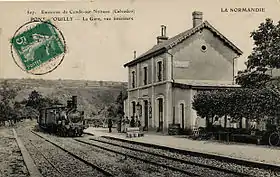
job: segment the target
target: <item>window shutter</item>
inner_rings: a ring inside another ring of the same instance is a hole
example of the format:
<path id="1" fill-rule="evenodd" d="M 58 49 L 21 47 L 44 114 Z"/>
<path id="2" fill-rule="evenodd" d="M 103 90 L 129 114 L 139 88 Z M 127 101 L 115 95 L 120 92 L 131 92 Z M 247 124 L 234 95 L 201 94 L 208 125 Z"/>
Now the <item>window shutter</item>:
<path id="1" fill-rule="evenodd" d="M 159 76 L 159 65 L 157 61 L 156 66 L 156 80 L 155 80 L 157 83 Z"/>
<path id="2" fill-rule="evenodd" d="M 166 60 L 163 60 L 162 63 L 162 81 L 166 80 L 165 79 L 166 73 L 165 64 Z"/>
<path id="3" fill-rule="evenodd" d="M 136 84 L 136 75 L 135 71 L 132 71 L 132 78 L 131 76 L 132 82 L 132 88 L 135 88 Z"/>
<path id="4" fill-rule="evenodd" d="M 147 68 L 149 67 L 145 66 L 143 69 L 143 81 L 144 85 L 148 84 L 147 72 Z"/>
<path id="5" fill-rule="evenodd" d="M 134 75 L 135 81 L 135 87 L 138 87 L 137 81 L 138 83 L 137 79 L 138 80 L 136 71 Z M 139 72 L 139 71 L 138 70 L 138 72 Z"/>
<path id="6" fill-rule="evenodd" d="M 142 72 L 143 74 L 142 69 L 141 65 L 140 64 L 139 70 L 137 70 L 139 73 L 139 79 L 138 77 L 139 81 L 138 81 L 140 86 L 143 85 L 143 81 L 142 80 L 143 76 Z M 137 82 L 137 84 L 138 84 L 138 83 Z"/>
<path id="7" fill-rule="evenodd" d="M 157 81 L 162 81 L 163 79 L 163 61 L 158 61 L 157 64 Z"/>
<path id="8" fill-rule="evenodd" d="M 134 73 L 130 72 L 130 78 L 129 76 L 130 82 L 130 87 L 133 88 L 133 74 Z"/>
<path id="9" fill-rule="evenodd" d="M 141 78 L 140 76 L 141 80 L 140 83 L 141 81 L 141 85 L 146 85 L 144 83 L 145 77 L 144 79 L 145 75 L 145 69 L 144 68 L 146 67 L 141 67 L 143 68 L 139 70 L 141 70 Z"/>
<path id="10" fill-rule="evenodd" d="M 152 83 L 152 78 L 153 80 L 152 76 L 153 76 L 152 70 L 153 72 L 152 65 L 149 65 L 148 68 L 148 82 L 149 84 Z"/>
<path id="11" fill-rule="evenodd" d="M 143 73 L 142 80 L 143 85 L 147 84 L 145 82 L 145 71 L 146 67 L 141 68 L 143 69 Z"/>

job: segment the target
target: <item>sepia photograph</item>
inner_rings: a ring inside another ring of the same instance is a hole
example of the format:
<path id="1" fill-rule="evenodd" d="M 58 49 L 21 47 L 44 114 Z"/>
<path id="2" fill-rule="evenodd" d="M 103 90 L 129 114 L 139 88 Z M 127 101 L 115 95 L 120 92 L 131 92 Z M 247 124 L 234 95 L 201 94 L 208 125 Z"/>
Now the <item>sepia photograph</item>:
<path id="1" fill-rule="evenodd" d="M 101 176 L 124 177 L 187 177 L 191 176 L 212 177 L 280 177 L 280 0 L 227 0 L 200 1 L 190 0 L 120 0 L 116 1 L 104 0 L 25 0 L 21 1 L 7 0 L 0 0 L 0 177 L 97 177 Z"/>

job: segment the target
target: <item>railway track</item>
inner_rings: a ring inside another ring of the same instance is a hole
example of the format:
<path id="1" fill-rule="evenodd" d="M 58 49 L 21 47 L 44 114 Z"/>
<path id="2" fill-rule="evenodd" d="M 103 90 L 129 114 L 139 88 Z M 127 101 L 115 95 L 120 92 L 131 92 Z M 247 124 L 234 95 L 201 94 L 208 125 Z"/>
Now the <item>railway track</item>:
<path id="1" fill-rule="evenodd" d="M 201 176 L 196 174 L 185 170 L 174 167 L 170 167 L 170 166 L 164 164 L 160 164 L 155 162 L 132 155 L 128 154 L 112 149 L 104 147 L 100 145 L 93 144 L 89 142 L 83 141 L 85 140 L 76 139 L 74 139 L 78 142 L 93 146 L 101 149 L 104 150 L 108 151 L 122 155 L 126 157 L 128 157 L 138 160 L 143 161 L 143 162 L 158 166 L 160 166 L 166 168 L 183 173 L 188 175 L 189 176 Z"/>
<path id="2" fill-rule="evenodd" d="M 38 135 L 43 137 L 45 139 L 50 140 L 56 144 L 60 146 L 65 147 L 68 151 L 72 152 L 81 157 L 82 157 L 88 161 L 98 165 L 110 172 L 113 176 L 118 177 L 128 177 L 135 176 L 133 177 L 148 176 L 163 176 L 182 177 L 195 176 L 193 175 L 189 175 L 168 169 L 154 165 L 148 164 L 132 158 L 124 158 L 124 156 L 101 149 L 93 146 L 78 142 L 72 138 L 62 138 L 54 136 L 47 134 L 38 133 Z M 85 140 L 85 137 L 81 138 Z"/>
<path id="3" fill-rule="evenodd" d="M 77 159 L 82 162 L 91 167 L 94 169 L 95 169 L 103 174 L 105 175 L 103 176 L 113 177 L 114 175 L 110 172 L 106 170 L 101 167 L 90 162 L 75 154 L 71 152 L 65 148 L 52 141 L 37 133 L 33 131 L 31 131 L 32 133 L 40 138 L 53 145 L 61 150 L 65 152 L 76 159 Z M 61 171 L 57 169 L 53 163 L 49 161 L 47 157 L 43 155 L 43 153 L 37 148 L 36 148 L 44 157 L 56 170 L 59 173 L 64 177 L 65 176 Z"/>
<path id="4" fill-rule="evenodd" d="M 33 149 L 37 149 L 36 150 L 48 163 L 49 164 L 51 165 L 53 169 L 55 169 L 56 172 L 62 177 L 68 177 L 58 169 L 54 164 L 55 163 L 50 162 L 52 161 L 48 159 L 44 154 L 45 153 L 41 153 L 43 152 L 37 148 L 32 142 L 32 140 L 29 140 L 29 143 L 35 148 Z"/>
<path id="5" fill-rule="evenodd" d="M 190 176 L 205 176 L 206 173 L 209 176 L 223 176 L 252 176 L 250 175 L 225 169 L 223 169 L 213 166 L 202 164 L 191 162 L 184 160 L 164 155 L 157 154 L 155 153 L 140 149 L 138 149 L 110 142 L 98 139 L 89 139 L 95 143 L 88 141 L 84 139 L 76 139 L 75 140 L 81 143 L 87 144 L 98 148 L 119 154 L 128 157 L 135 159 L 151 164 L 170 169 L 174 171 L 180 172 Z"/>
<path id="6" fill-rule="evenodd" d="M 166 146 L 152 144 L 141 142 L 132 141 L 124 139 L 117 138 L 108 136 L 102 136 L 102 138 L 119 142 L 121 142 L 136 145 L 143 146 L 141 147 L 153 148 L 161 150 L 190 156 L 201 157 L 207 159 L 213 159 L 219 161 L 225 162 L 227 163 L 231 163 L 243 166 L 263 169 L 265 170 L 278 172 L 278 175 L 276 176 L 280 176 L 280 166 L 276 165 L 258 162 L 249 161 L 241 159 L 239 159 L 231 157 L 224 156 L 211 154 L 198 152 L 191 151 L 174 148 Z"/>
<path id="7" fill-rule="evenodd" d="M 221 168 L 214 166 L 209 165 L 196 162 L 190 161 L 183 159 L 178 158 L 153 152 L 146 150 L 145 150 L 142 148 L 141 147 L 139 148 L 132 147 L 128 145 L 123 145 L 116 143 L 111 142 L 102 140 L 100 139 L 96 139 L 90 138 L 90 140 L 99 142 L 109 144 L 111 145 L 120 147 L 128 149 L 134 151 L 138 152 L 143 153 L 149 154 L 154 156 L 164 158 L 168 160 L 171 160 L 186 164 L 194 165 L 199 167 L 208 168 L 212 170 L 223 172 L 225 173 L 234 175 L 239 176 L 252 176 L 252 175 L 241 173 L 236 171 L 223 168 Z"/>
<path id="8" fill-rule="evenodd" d="M 209 162 L 201 163 L 201 159 L 210 161 L 212 159 L 202 158 L 200 156 L 200 160 L 195 161 L 188 159 L 187 155 L 183 155 L 177 152 L 170 151 L 169 153 L 165 153 L 169 150 L 153 147 L 147 147 L 144 145 L 131 143 L 131 141 L 107 138 L 106 137 L 92 138 L 87 137 L 79 138 L 60 138 L 49 135 L 45 135 L 40 133 L 32 132 L 34 134 L 55 146 L 79 160 L 103 173 L 106 176 L 124 176 L 123 172 L 129 176 L 135 176 L 133 175 L 128 175 L 131 172 L 123 171 L 122 173 L 122 168 L 127 165 L 129 165 L 131 170 L 135 169 L 135 166 L 138 170 L 144 170 L 140 176 L 145 174 L 149 174 L 149 168 L 153 166 L 154 170 L 158 171 L 157 174 L 164 174 L 164 171 L 169 171 L 169 176 L 200 176 L 219 177 L 221 176 L 226 177 L 249 176 L 269 176 L 273 177 L 278 175 L 265 174 L 262 172 L 253 173 L 258 168 L 250 168 L 250 170 L 244 169 L 248 167 L 234 167 L 228 168 L 229 162 L 224 161 L 217 164 L 214 159 L 212 164 Z M 104 154 L 96 160 L 90 160 L 93 158 L 98 157 L 100 153 Z M 110 161 L 107 160 L 103 161 L 107 156 L 114 161 Z M 115 163 L 123 163 L 121 164 L 115 165 Z M 72 148 L 73 145 L 76 148 Z M 58 169 L 57 173 L 59 173 Z"/>
<path id="9" fill-rule="evenodd" d="M 133 141 L 124 139 L 117 138 L 109 136 L 103 136 L 101 137 L 108 140 L 112 140 L 120 143 L 121 142 L 127 144 L 139 146 L 143 148 L 157 149 L 166 152 L 173 153 L 186 156 L 190 156 L 200 158 L 214 160 L 227 164 L 233 164 L 237 166 L 239 166 L 245 168 L 238 171 L 246 171 L 243 169 L 247 168 L 251 168 L 253 170 L 250 170 L 247 174 L 247 175 L 260 177 L 258 176 L 267 176 L 271 177 L 273 176 L 277 177 L 280 176 L 280 166 L 261 162 L 250 161 L 226 156 L 211 154 L 191 151 L 174 148 L 166 146 L 159 145 L 142 142 Z M 254 172 L 258 170 L 259 171 L 263 171 L 261 175 Z"/>

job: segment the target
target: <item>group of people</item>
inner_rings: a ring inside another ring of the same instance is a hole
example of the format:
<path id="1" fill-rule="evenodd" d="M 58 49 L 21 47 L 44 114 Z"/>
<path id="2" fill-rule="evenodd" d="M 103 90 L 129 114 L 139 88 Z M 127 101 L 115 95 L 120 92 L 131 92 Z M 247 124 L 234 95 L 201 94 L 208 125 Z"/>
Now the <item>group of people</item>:
<path id="1" fill-rule="evenodd" d="M 118 123 L 117 128 L 118 132 L 125 133 L 127 128 L 130 127 L 141 127 L 141 122 L 139 118 L 137 117 L 139 116 L 131 116 L 130 120 L 128 117 L 129 116 L 124 116 L 126 117 L 121 118 Z M 113 123 L 111 119 L 109 119 L 108 122 L 109 133 L 113 132 L 112 131 L 112 129 Z"/>
<path id="2" fill-rule="evenodd" d="M 127 115 L 126 117 L 122 119 L 121 123 L 121 127 L 120 132 L 124 133 L 125 131 L 126 133 L 126 128 L 131 127 L 141 127 L 141 123 L 140 119 L 138 119 L 137 115 L 134 119 L 134 116 L 131 116 L 130 120 Z"/>
<path id="3" fill-rule="evenodd" d="M 124 118 L 119 119 L 118 126 L 117 128 L 118 132 L 125 133 L 127 128 L 130 127 L 141 127 L 141 123 L 140 118 L 139 120 L 137 116 L 133 117 L 135 116 L 131 116 L 130 120 L 127 115 L 126 117 L 122 117 Z M 110 129 L 111 125 L 111 121 L 109 121 L 109 132 L 111 132 Z"/>

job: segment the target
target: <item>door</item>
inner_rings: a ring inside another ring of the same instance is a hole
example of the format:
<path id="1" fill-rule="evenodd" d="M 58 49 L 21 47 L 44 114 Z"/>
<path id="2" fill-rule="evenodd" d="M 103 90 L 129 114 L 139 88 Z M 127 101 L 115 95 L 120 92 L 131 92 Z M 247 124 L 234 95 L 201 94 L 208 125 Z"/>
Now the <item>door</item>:
<path id="1" fill-rule="evenodd" d="M 148 124 L 149 118 L 148 120 L 149 115 L 148 117 L 149 112 L 148 107 L 148 102 L 146 99 L 144 102 L 144 122 L 145 126 L 144 124 L 144 130 L 146 130 L 147 132 L 148 128 Z"/>
<path id="2" fill-rule="evenodd" d="M 159 111 L 158 115 L 159 117 L 158 116 L 159 120 L 159 131 L 162 131 L 163 129 L 163 100 L 164 99 L 160 98 L 158 100 L 158 111 Z"/>
<path id="3" fill-rule="evenodd" d="M 182 126 L 183 131 L 185 127 L 185 126 L 184 123 L 185 125 L 185 120 L 184 116 L 185 116 L 184 108 L 184 104 L 182 102 L 180 105 L 181 118 Z"/>
<path id="4" fill-rule="evenodd" d="M 132 103 L 132 116 L 135 117 L 136 113 L 136 104 L 134 100 Z"/>

